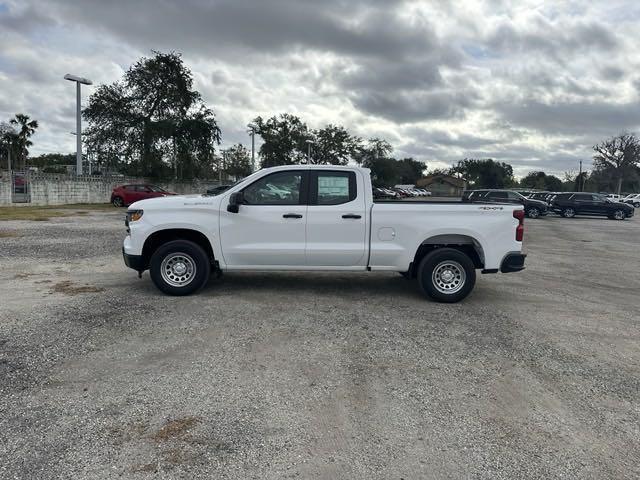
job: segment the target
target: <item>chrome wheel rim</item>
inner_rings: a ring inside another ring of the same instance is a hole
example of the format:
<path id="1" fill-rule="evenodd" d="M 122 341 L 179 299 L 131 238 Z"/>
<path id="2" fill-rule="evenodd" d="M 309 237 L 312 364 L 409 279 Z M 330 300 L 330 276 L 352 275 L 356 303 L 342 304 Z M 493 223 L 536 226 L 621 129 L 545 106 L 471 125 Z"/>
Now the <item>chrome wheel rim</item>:
<path id="1" fill-rule="evenodd" d="M 120 207 L 124 204 L 123 203 L 122 199 L 118 198 L 117 198 L 113 200 L 113 202 L 114 206 L 119 207 Z"/>
<path id="2" fill-rule="evenodd" d="M 622 220 L 624 217 L 624 212 L 620 210 L 619 210 L 614 213 L 614 218 L 618 220 Z"/>
<path id="3" fill-rule="evenodd" d="M 537 209 L 535 208 L 529 210 L 529 217 L 532 218 L 537 218 L 539 215 L 539 213 Z"/>
<path id="4" fill-rule="evenodd" d="M 453 294 L 458 292 L 464 287 L 466 280 L 466 274 L 464 269 L 460 263 L 450 260 L 446 260 L 439 263 L 434 269 L 432 275 L 432 282 L 437 291 L 444 294 Z"/>
<path id="5" fill-rule="evenodd" d="M 569 218 L 574 216 L 574 210 L 570 208 L 569 208 L 565 210 L 565 217 L 567 217 Z"/>
<path id="6" fill-rule="evenodd" d="M 196 265 L 192 257 L 185 253 L 180 252 L 170 254 L 163 259 L 160 269 L 163 280 L 168 284 L 175 287 L 184 287 L 192 282 L 196 274 Z"/>

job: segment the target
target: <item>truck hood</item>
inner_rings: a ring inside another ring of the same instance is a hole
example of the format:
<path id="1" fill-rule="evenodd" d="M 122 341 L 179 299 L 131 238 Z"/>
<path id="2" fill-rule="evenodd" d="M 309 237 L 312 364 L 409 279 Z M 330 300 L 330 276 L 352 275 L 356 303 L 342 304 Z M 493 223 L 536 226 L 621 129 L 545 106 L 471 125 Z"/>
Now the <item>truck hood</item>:
<path id="1" fill-rule="evenodd" d="M 213 204 L 213 197 L 200 194 L 192 194 L 190 195 L 173 195 L 142 200 L 135 202 L 128 207 L 131 210 L 139 209 L 144 210 L 158 210 L 202 204 Z"/>

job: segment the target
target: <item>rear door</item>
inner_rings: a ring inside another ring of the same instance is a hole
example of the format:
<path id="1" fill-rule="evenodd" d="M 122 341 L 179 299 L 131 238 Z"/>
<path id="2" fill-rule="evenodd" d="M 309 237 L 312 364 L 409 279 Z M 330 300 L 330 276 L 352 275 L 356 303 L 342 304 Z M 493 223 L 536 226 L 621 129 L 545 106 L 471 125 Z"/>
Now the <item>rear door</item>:
<path id="1" fill-rule="evenodd" d="M 591 202 L 590 213 L 597 215 L 608 215 L 611 204 L 606 201 L 604 197 L 600 195 L 592 194 L 591 197 Z"/>
<path id="2" fill-rule="evenodd" d="M 363 177 L 354 171 L 340 170 L 312 170 L 310 176 L 309 203 L 307 213 L 307 232 L 306 261 L 308 266 L 366 266 L 366 210 Z"/>
<path id="3" fill-rule="evenodd" d="M 574 206 L 576 213 L 587 214 L 594 214 L 594 207 L 592 198 L 592 194 L 586 194 L 580 193 L 578 194 L 574 194 L 571 200 L 574 202 Z"/>

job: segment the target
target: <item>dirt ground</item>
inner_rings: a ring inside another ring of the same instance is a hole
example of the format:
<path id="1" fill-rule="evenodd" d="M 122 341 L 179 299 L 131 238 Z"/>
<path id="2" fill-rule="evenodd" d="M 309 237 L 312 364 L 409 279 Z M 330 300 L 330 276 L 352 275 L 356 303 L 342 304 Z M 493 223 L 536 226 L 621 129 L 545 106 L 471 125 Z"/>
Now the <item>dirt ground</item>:
<path id="1" fill-rule="evenodd" d="M 153 286 L 147 273 L 140 280 L 122 264 L 123 211 L 102 209 L 41 220 L 0 220 L 0 478 L 206 478 L 257 479 L 308 478 L 389 479 L 456 478 L 640 478 L 640 221 L 552 217 L 526 221 L 527 270 L 519 274 L 479 276 L 475 292 L 461 304 L 443 305 L 424 300 L 415 284 L 393 273 L 234 273 L 214 281 L 198 295 L 179 299 L 163 296 Z"/>

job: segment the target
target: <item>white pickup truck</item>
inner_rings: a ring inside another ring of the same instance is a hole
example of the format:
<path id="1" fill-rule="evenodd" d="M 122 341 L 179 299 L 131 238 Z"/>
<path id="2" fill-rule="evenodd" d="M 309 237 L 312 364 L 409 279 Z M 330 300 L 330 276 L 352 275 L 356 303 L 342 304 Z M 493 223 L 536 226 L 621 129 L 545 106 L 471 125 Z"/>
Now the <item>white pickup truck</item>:
<path id="1" fill-rule="evenodd" d="M 514 272 L 524 269 L 525 255 L 521 254 L 524 212 L 521 205 L 467 204 L 458 202 L 374 201 L 369 169 L 347 166 L 294 165 L 263 169 L 252 174 L 224 192 L 214 196 L 200 195 L 172 196 L 138 201 L 130 206 L 126 218 L 128 233 L 124 241 L 123 252 L 125 264 L 141 274 L 148 269 L 155 285 L 166 294 L 183 295 L 195 292 L 206 284 L 212 272 L 245 270 L 368 271 L 397 271 L 409 278 L 417 278 L 421 289 L 427 296 L 442 302 L 455 302 L 467 297 L 475 284 L 477 268 L 483 273 Z"/>

